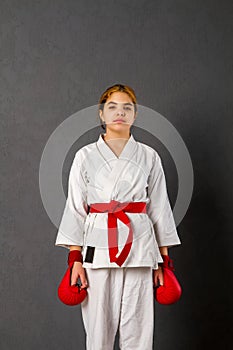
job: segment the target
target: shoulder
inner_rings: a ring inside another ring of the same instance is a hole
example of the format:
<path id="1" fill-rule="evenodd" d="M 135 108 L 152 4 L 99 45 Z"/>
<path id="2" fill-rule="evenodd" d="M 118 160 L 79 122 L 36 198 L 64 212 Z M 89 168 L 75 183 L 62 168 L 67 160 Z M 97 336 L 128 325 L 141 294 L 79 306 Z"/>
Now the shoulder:
<path id="1" fill-rule="evenodd" d="M 158 153 L 155 149 L 148 145 L 144 143 L 137 141 L 138 146 L 142 153 L 143 153 L 151 157 L 153 162 L 160 162 L 161 160 L 161 159 Z"/>
<path id="2" fill-rule="evenodd" d="M 86 145 L 82 147 L 77 151 L 76 152 L 74 156 L 74 163 L 81 164 L 83 163 L 88 155 L 89 154 L 94 151 L 95 151 L 96 147 L 96 142 L 92 142 L 92 143 Z"/>

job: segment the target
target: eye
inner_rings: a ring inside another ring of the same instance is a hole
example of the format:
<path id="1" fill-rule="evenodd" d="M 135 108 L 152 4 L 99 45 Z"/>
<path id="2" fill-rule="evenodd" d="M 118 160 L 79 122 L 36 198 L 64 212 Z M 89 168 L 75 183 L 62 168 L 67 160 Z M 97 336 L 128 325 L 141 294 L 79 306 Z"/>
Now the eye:
<path id="1" fill-rule="evenodd" d="M 116 107 L 114 106 L 110 106 L 109 109 L 114 109 Z"/>
<path id="2" fill-rule="evenodd" d="M 130 110 L 131 112 L 131 107 L 125 107 L 126 110 Z"/>

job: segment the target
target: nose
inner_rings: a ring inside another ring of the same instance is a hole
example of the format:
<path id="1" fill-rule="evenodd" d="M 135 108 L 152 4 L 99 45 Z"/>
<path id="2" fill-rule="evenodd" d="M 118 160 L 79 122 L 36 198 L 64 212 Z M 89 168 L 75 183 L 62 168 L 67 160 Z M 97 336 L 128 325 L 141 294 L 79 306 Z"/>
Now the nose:
<path id="1" fill-rule="evenodd" d="M 117 115 L 119 115 L 124 116 L 125 114 L 125 112 L 121 109 L 119 109 L 117 113 Z"/>

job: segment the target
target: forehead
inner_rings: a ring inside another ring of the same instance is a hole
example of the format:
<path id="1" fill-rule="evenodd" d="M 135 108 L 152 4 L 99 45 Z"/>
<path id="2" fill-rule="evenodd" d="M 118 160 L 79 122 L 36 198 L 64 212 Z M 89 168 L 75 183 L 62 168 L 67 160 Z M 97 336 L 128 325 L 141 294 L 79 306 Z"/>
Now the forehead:
<path id="1" fill-rule="evenodd" d="M 111 94 L 108 98 L 106 102 L 108 102 L 112 101 L 118 103 L 116 102 L 122 103 L 127 102 L 131 102 L 132 104 L 132 100 L 131 98 L 127 93 L 123 92 L 115 92 Z"/>

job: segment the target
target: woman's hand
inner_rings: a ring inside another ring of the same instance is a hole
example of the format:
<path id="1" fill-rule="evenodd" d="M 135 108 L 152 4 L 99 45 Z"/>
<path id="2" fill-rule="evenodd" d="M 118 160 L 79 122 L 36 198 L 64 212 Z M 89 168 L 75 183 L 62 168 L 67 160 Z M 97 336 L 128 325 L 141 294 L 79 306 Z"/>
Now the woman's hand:
<path id="1" fill-rule="evenodd" d="M 85 269 L 83 267 L 81 262 L 77 262 L 75 261 L 72 268 L 71 281 L 71 285 L 75 285 L 77 283 L 79 276 L 82 284 L 80 288 L 81 289 L 87 288 L 88 286 L 87 280 L 85 272 Z"/>
<path id="2" fill-rule="evenodd" d="M 155 287 L 159 287 L 159 285 L 163 285 L 163 271 L 161 266 L 159 266 L 158 269 L 154 270 L 154 283 Z"/>

